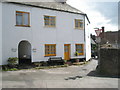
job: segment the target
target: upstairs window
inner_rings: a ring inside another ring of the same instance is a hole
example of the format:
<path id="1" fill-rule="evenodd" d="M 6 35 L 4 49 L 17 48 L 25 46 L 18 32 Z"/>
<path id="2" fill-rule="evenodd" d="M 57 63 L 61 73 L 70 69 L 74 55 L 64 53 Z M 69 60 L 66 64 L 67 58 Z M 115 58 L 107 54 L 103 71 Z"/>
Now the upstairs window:
<path id="1" fill-rule="evenodd" d="M 75 28 L 78 29 L 83 29 L 84 27 L 83 20 L 79 19 L 75 19 Z"/>
<path id="2" fill-rule="evenodd" d="M 82 44 L 76 44 L 76 52 L 80 53 L 78 54 L 80 55 L 84 55 L 84 45 Z"/>
<path id="3" fill-rule="evenodd" d="M 16 26 L 26 26 L 26 27 L 30 26 L 30 19 L 29 12 L 16 11 Z"/>
<path id="4" fill-rule="evenodd" d="M 45 44 L 45 56 L 56 56 L 56 44 Z"/>
<path id="5" fill-rule="evenodd" d="M 44 22 L 45 26 L 54 27 L 56 26 L 56 17 L 54 16 L 46 16 L 45 14 L 44 18 Z"/>

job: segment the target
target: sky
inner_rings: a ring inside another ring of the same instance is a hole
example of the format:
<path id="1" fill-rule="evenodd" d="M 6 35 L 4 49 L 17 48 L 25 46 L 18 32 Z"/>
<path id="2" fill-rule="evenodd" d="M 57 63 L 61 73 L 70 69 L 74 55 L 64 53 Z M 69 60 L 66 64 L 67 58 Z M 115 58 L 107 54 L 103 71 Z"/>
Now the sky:
<path id="1" fill-rule="evenodd" d="M 90 1 L 86 0 L 67 0 L 67 3 L 72 6 L 78 9 L 87 14 L 88 17 L 91 23 L 90 26 L 90 33 L 94 34 L 95 36 L 96 32 L 95 34 L 95 29 L 93 28 L 97 28 L 101 29 L 102 25 L 103 26 L 105 27 L 105 31 L 117 31 L 118 29 L 118 4 L 119 0 L 103 0 L 105 1 L 101 0 L 102 1 L 94 0 L 88 0 Z"/>

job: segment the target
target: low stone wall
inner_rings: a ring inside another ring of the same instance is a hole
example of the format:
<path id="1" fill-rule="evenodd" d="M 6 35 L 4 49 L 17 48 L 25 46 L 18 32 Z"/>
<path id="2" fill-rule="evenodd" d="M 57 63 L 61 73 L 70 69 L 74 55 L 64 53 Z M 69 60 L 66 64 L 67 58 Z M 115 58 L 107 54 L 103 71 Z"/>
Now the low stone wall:
<path id="1" fill-rule="evenodd" d="M 101 49 L 100 50 L 100 59 L 98 63 L 98 70 L 100 74 L 110 76 L 120 76 L 120 64 L 119 66 L 120 62 L 120 49 L 107 48 L 103 48 Z"/>

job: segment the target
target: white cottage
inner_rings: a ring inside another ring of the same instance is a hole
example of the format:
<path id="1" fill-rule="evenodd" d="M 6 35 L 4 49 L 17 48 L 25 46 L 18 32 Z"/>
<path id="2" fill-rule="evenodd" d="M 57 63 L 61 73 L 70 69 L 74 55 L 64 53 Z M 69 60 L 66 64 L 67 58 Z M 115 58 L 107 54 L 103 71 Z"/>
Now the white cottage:
<path id="1" fill-rule="evenodd" d="M 61 57 L 66 60 L 69 60 L 75 58 L 84 58 L 88 61 L 91 57 L 90 35 L 89 32 L 89 19 L 88 19 L 86 14 L 78 10 L 64 2 L 1 2 L 0 5 L 0 60 L 2 60 L 1 64 L 6 64 L 9 57 L 18 57 L 20 62 L 23 58 L 27 58 L 30 62 L 47 61 L 49 57 Z M 74 55 L 76 51 L 79 53 L 79 57 Z"/>

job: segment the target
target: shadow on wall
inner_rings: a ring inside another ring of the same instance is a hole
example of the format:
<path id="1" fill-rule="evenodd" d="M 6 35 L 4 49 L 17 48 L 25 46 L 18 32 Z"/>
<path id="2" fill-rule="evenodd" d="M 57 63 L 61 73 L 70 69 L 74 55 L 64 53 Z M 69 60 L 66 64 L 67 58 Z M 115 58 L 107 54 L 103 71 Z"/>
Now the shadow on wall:
<path id="1" fill-rule="evenodd" d="M 103 48 L 101 49 L 100 50 L 100 59 L 98 65 L 96 69 L 96 71 L 93 71 L 88 74 L 88 76 L 95 76 L 110 77 L 120 77 L 120 59 L 119 61 L 120 55 L 120 49 L 108 48 Z"/>

